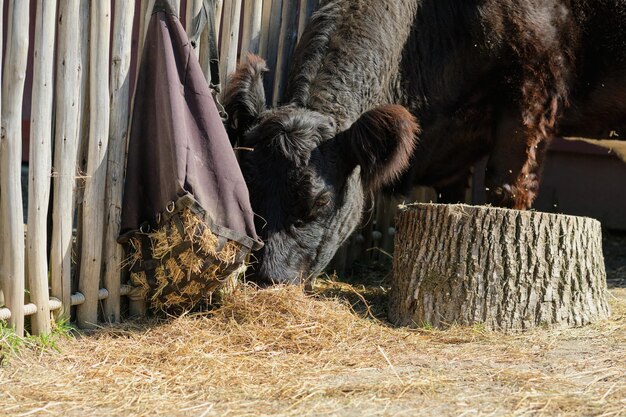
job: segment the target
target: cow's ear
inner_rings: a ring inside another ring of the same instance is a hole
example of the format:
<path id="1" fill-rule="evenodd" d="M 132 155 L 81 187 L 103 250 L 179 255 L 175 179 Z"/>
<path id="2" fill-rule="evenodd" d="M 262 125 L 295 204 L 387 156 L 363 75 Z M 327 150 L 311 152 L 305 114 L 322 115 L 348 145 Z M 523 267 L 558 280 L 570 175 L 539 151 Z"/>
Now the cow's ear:
<path id="1" fill-rule="evenodd" d="M 338 137 L 343 158 L 350 168 L 360 164 L 363 187 L 368 190 L 375 190 L 396 180 L 407 168 L 416 144 L 419 127 L 414 117 L 403 106 L 395 105 L 384 105 L 365 112 L 359 118 L 350 128 Z"/>
<path id="2" fill-rule="evenodd" d="M 265 108 L 265 94 L 263 84 L 263 74 L 268 71 L 266 63 L 261 57 L 255 55 L 249 54 L 246 59 L 241 62 L 235 72 L 230 76 L 224 91 L 223 98 L 224 107 L 228 115 L 227 126 L 232 141 L 234 141 L 242 136 L 250 127 Z"/>

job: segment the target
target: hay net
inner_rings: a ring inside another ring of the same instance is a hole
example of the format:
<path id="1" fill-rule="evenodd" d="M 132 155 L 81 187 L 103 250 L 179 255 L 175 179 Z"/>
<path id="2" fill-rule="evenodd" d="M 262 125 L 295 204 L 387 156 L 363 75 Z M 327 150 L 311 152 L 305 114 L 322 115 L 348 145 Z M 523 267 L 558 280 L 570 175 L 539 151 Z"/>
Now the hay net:
<path id="1" fill-rule="evenodd" d="M 125 262 L 130 272 L 130 284 L 135 287 L 135 295 L 147 299 L 153 310 L 173 314 L 205 307 L 210 304 L 216 291 L 230 291 L 236 286 L 238 276 L 244 272 L 252 246 L 247 240 L 237 240 L 224 229 L 214 224 L 199 205 L 190 197 L 186 196 L 171 204 L 161 216 L 156 228 L 151 229 L 147 223 L 127 239 L 128 256 Z"/>

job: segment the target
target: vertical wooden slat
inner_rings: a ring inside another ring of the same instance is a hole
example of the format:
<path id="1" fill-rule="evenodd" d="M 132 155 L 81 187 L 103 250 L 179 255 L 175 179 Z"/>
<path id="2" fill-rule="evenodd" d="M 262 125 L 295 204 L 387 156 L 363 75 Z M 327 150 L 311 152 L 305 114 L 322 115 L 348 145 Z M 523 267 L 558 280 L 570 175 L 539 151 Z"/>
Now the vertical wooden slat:
<path id="1" fill-rule="evenodd" d="M 143 51 L 143 47 L 147 31 L 153 8 L 154 8 L 155 0 L 141 0 L 141 10 L 139 18 L 139 25 L 138 54 L 136 72 L 135 77 L 139 73 Z M 141 292 L 136 291 L 129 295 L 129 316 L 144 316 L 147 310 L 146 302 L 143 296 L 141 296 Z M 134 106 L 134 95 L 132 100 L 131 111 Z"/>
<path id="2" fill-rule="evenodd" d="M 221 28 L 223 13 L 223 8 L 224 0 L 215 0 L 215 16 L 216 32 L 217 34 L 221 34 Z M 234 0 L 228 0 L 228 2 L 232 1 L 236 1 Z"/>
<path id="3" fill-rule="evenodd" d="M 300 6 L 298 22 L 298 38 L 299 40 L 312 14 L 317 8 L 318 4 L 318 0 L 300 0 Z"/>
<path id="4" fill-rule="evenodd" d="M 72 230 L 74 213 L 74 195 L 81 114 L 80 109 L 80 86 L 84 71 L 80 60 L 80 27 L 79 23 L 80 13 L 80 0 L 61 0 L 59 4 L 58 21 L 58 49 L 57 58 L 55 108 L 55 132 L 54 155 L 52 232 L 50 262 L 52 296 L 62 301 L 62 308 L 55 314 L 65 319 L 70 319 Z"/>
<path id="5" fill-rule="evenodd" d="M 283 0 L 271 0 L 271 10 L 267 22 L 264 18 L 268 17 L 264 15 L 263 25 L 267 25 L 267 29 L 265 51 L 264 57 L 268 65 L 269 71 L 264 77 L 264 88 L 267 93 L 267 98 L 268 104 L 275 104 L 273 101 L 273 93 L 276 71 L 276 66 L 278 51 L 277 47 L 279 42 L 281 25 Z"/>
<path id="6" fill-rule="evenodd" d="M 187 0 L 186 9 L 186 31 L 189 36 L 191 35 L 194 28 L 192 25 L 193 20 L 200 12 L 202 10 L 203 0 Z M 201 42 L 199 41 L 193 49 L 197 56 L 199 56 L 200 46 Z"/>
<path id="7" fill-rule="evenodd" d="M 259 47 L 261 28 L 262 16 L 263 0 L 245 0 L 244 9 L 243 26 L 240 59 L 244 61 L 248 53 L 259 54 Z"/>
<path id="8" fill-rule="evenodd" d="M 32 107 L 31 116 L 29 170 L 29 194 L 27 239 L 28 279 L 31 302 L 36 305 L 37 311 L 31 320 L 33 334 L 50 333 L 50 320 L 48 279 L 47 234 L 47 219 L 50 191 L 52 128 L 53 82 L 53 66 L 55 35 L 56 0 L 38 0 L 36 14 L 34 56 Z"/>
<path id="9" fill-rule="evenodd" d="M 8 7 L 8 22 L 6 48 L 2 85 L 2 115 L 1 119 L 2 131 L 0 138 L 0 187 L 2 191 L 0 210 L 2 225 L 2 265 L 4 272 L 5 303 L 11 312 L 10 324 L 20 336 L 24 334 L 24 293 L 25 289 L 24 262 L 25 257 L 24 228 L 21 187 L 22 117 L 22 109 L 29 37 L 29 2 L 21 0 L 10 0 Z"/>
<path id="10" fill-rule="evenodd" d="M 280 25 L 279 39 L 277 46 L 277 54 L 275 68 L 275 74 L 272 97 L 272 103 L 275 105 L 279 104 L 285 87 L 288 71 L 288 64 L 293 53 L 297 38 L 297 21 L 298 15 L 297 4 L 292 0 L 283 0 L 282 7 L 282 15 Z"/>
<path id="11" fill-rule="evenodd" d="M 172 4 L 177 16 L 180 17 L 180 12 L 181 0 L 168 0 L 172 3 L 169 4 Z"/>
<path id="12" fill-rule="evenodd" d="M 225 80 L 229 74 L 235 70 L 237 61 L 237 51 L 241 12 L 241 0 L 232 0 L 225 2 L 224 6 L 220 54 L 220 76 Z"/>
<path id="13" fill-rule="evenodd" d="M 79 289 L 86 301 L 77 308 L 77 324 L 83 328 L 95 327 L 97 320 L 98 294 L 100 286 L 103 253 L 104 223 L 104 200 L 107 166 L 107 151 L 109 124 L 109 50 L 110 18 L 111 18 L 110 1 L 98 1 L 91 4 L 90 77 L 90 113 L 87 173 L 83 206 L 83 227 Z"/>
<path id="14" fill-rule="evenodd" d="M 259 55 L 266 59 L 268 50 L 268 44 L 270 29 L 270 22 L 272 14 L 272 4 L 274 0 L 262 0 L 263 2 L 262 11 L 261 26 L 259 38 Z"/>
<path id="15" fill-rule="evenodd" d="M 139 70 L 141 58 L 143 54 L 143 47 L 148 26 L 152 11 L 154 7 L 155 0 L 141 0 L 141 14 L 139 24 L 138 54 L 137 65 L 137 73 Z"/>
<path id="16" fill-rule="evenodd" d="M 85 185 L 87 160 L 87 154 L 89 139 L 90 105 L 89 82 L 90 64 L 89 66 L 90 42 L 90 23 L 91 1 L 81 0 L 79 8 L 80 12 L 79 22 L 80 32 L 80 40 L 78 46 L 80 49 L 80 65 L 82 72 L 79 97 L 80 115 L 78 150 L 76 172 L 76 186 L 74 196 L 74 200 L 77 222 L 76 227 L 75 242 L 73 251 L 75 262 L 74 278 L 71 282 L 71 289 L 72 293 L 78 290 L 78 278 L 80 274 L 82 246 L 82 234 L 83 205 Z"/>
<path id="17" fill-rule="evenodd" d="M 8 285 L 8 279 L 6 279 L 4 263 L 4 244 L 0 242 L 0 307 L 5 305 L 4 289 L 9 290 L 4 286 Z M 3 218 L 2 201 L 3 197 L 1 188 L 2 184 L 2 180 L 0 177 L 0 236 L 4 236 L 3 229 Z M 3 0 L 0 0 L 0 42 L 2 41 L 3 29 L 3 22 L 4 18 L 3 13 Z M 2 101 L 2 96 L 1 79 L 0 81 L 0 113 L 1 115 Z M 3 167 L 2 156 L 0 151 L 0 174 L 2 173 Z M 2 136 L 0 133 L 0 150 L 3 142 Z M 2 51 L 0 47 L 0 64 L 2 61 Z"/>
<path id="18" fill-rule="evenodd" d="M 104 310 L 105 320 L 112 322 L 118 322 L 120 318 L 121 265 L 123 260 L 123 248 L 117 243 L 121 222 L 121 211 L 126 148 L 129 120 L 130 70 L 132 31 L 135 6 L 135 0 L 115 0 L 115 19 L 113 27 L 110 88 L 111 98 L 111 110 L 109 128 L 109 148 L 106 181 L 106 205 L 107 210 L 104 255 L 104 285 L 110 295 L 104 300 Z"/>

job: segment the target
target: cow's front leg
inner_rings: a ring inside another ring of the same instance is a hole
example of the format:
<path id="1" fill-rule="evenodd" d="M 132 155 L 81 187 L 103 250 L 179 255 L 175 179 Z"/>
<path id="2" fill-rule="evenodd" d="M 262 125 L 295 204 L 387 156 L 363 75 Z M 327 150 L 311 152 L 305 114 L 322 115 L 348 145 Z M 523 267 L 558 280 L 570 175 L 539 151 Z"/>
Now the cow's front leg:
<path id="1" fill-rule="evenodd" d="M 530 208 L 538 192 L 542 164 L 550 137 L 540 129 L 528 128 L 513 118 L 507 118 L 501 122 L 497 129 L 494 147 L 490 155 L 485 174 L 485 183 L 487 195 L 487 202 L 493 205 L 517 209 L 526 209 Z"/>

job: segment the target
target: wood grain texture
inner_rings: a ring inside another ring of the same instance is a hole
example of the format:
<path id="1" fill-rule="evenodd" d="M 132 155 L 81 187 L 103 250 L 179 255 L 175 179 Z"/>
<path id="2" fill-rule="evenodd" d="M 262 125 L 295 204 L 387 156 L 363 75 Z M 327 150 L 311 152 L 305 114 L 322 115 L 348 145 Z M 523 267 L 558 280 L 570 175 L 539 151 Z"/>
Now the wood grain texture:
<path id="1" fill-rule="evenodd" d="M 24 335 L 25 260 L 24 221 L 22 202 L 21 175 L 22 137 L 22 107 L 29 40 L 29 2 L 20 0 L 10 0 L 8 4 L 6 51 L 3 70 L 0 148 L 0 188 L 2 193 L 0 200 L 0 216 L 2 235 L 2 273 L 5 302 L 12 314 L 9 322 L 18 336 Z"/>
<path id="2" fill-rule="evenodd" d="M 486 328 L 505 331 L 525 330 L 536 326 L 555 327 L 580 326 L 607 318 L 610 314 L 606 298 L 606 277 L 602 253 L 600 223 L 593 219 L 528 211 L 458 205 L 416 204 L 403 207 L 397 216 L 397 230 L 389 311 L 390 320 L 398 325 L 445 327 L 453 323 L 468 325 L 482 323 Z"/>
<path id="3" fill-rule="evenodd" d="M 109 40 L 111 15 L 110 2 L 96 2 L 91 5 L 90 76 L 90 109 L 89 140 L 85 192 L 83 207 L 83 220 L 80 275 L 79 276 L 79 290 L 85 297 L 85 302 L 77 308 L 77 323 L 82 328 L 92 328 L 97 325 L 98 311 L 98 294 L 102 269 L 104 230 L 105 194 L 110 107 L 109 98 Z"/>
<path id="4" fill-rule="evenodd" d="M 84 68 L 81 64 L 80 51 L 84 46 L 81 41 L 79 20 L 80 16 L 80 0 L 60 0 L 58 14 L 58 40 L 55 106 L 55 131 L 53 173 L 53 193 L 52 234 L 50 255 L 51 295 L 61 301 L 63 307 L 55 312 L 55 316 L 69 319 L 71 294 L 72 232 L 75 204 L 75 196 L 78 146 L 80 138 L 81 104 L 81 92 L 80 88 L 84 74 Z"/>
<path id="5" fill-rule="evenodd" d="M 104 256 L 104 286 L 110 294 L 104 301 L 104 317 L 106 322 L 118 322 L 120 318 L 120 309 L 121 267 L 124 255 L 123 247 L 116 241 L 120 230 L 122 200 L 129 120 L 130 71 L 132 32 L 135 4 L 135 0 L 115 0 L 115 20 L 113 26 L 110 90 L 111 97 L 110 102 L 109 145 L 106 181 L 106 210 Z"/>
<path id="6" fill-rule="evenodd" d="M 49 301 L 47 241 L 47 227 L 52 161 L 51 149 L 52 145 L 53 81 L 56 12 L 56 0 L 37 0 L 37 6 L 35 28 L 33 82 L 29 155 L 28 214 L 28 226 L 26 240 L 27 257 L 29 266 L 28 271 L 28 283 L 31 302 L 38 307 L 31 321 L 33 335 L 49 333 L 51 329 Z"/>

